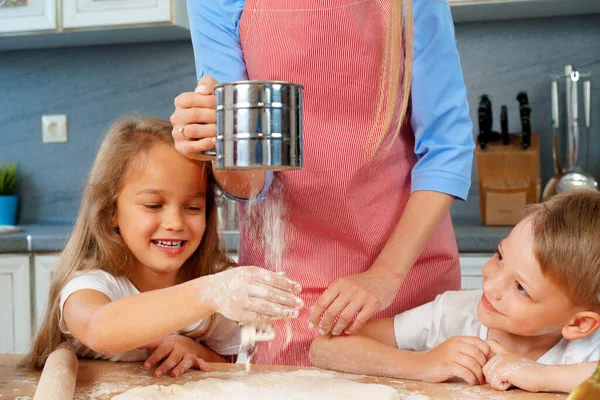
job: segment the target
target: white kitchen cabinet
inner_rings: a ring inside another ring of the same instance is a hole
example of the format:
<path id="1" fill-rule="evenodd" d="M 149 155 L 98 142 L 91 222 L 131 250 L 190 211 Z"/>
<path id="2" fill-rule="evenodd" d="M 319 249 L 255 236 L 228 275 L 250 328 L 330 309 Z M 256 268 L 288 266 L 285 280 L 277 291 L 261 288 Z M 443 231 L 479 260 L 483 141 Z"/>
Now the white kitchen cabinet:
<path id="1" fill-rule="evenodd" d="M 35 255 L 33 264 L 34 266 L 34 279 L 32 283 L 32 292 L 34 293 L 33 322 L 33 328 L 34 334 L 38 330 L 44 316 L 46 310 L 51 281 L 59 259 L 59 253 L 51 254 Z"/>
<path id="2" fill-rule="evenodd" d="M 482 289 L 482 269 L 485 263 L 491 258 L 493 254 L 466 254 L 460 254 L 459 258 L 461 267 L 461 285 L 462 289 Z"/>
<path id="3" fill-rule="evenodd" d="M 127 26 L 145 24 L 164 23 L 188 26 L 187 15 L 185 11 L 185 1 L 177 0 L 62 0 L 63 27 L 67 29 L 76 28 Z"/>
<path id="4" fill-rule="evenodd" d="M 57 29 L 57 0 L 0 0 L 0 33 L 28 32 L 53 30 Z"/>
<path id="5" fill-rule="evenodd" d="M 31 314 L 30 291 L 30 256 L 26 254 L 2 254 L 0 258 L 0 353 L 25 353 L 29 347 L 31 335 Z"/>

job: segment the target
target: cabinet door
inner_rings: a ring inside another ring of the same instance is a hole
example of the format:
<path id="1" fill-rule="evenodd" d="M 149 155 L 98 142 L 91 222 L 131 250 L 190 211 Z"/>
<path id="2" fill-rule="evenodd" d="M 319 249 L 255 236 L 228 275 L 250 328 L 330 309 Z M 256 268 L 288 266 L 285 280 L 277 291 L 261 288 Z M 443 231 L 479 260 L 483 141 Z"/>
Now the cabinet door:
<path id="1" fill-rule="evenodd" d="M 485 263 L 490 259 L 493 254 L 460 254 L 461 276 L 461 285 L 462 289 L 482 289 L 482 269 Z"/>
<path id="2" fill-rule="evenodd" d="M 46 30 L 53 30 L 57 29 L 56 13 L 57 5 L 56 0 L 0 0 L 0 33 L 22 32 Z"/>
<path id="3" fill-rule="evenodd" d="M 129 25 L 144 24 L 171 21 L 171 2 L 177 0 L 63 0 L 63 28 L 74 28 Z"/>
<path id="4" fill-rule="evenodd" d="M 31 329 L 30 276 L 29 272 L 30 264 L 30 259 L 29 255 L 0 255 L 0 353 L 26 353 L 29 348 L 31 333 Z"/>
<path id="5" fill-rule="evenodd" d="M 33 330 L 37 332 L 46 310 L 49 291 L 54 271 L 57 265 L 59 257 L 59 254 L 50 254 L 46 255 L 35 255 L 34 260 L 34 279 L 35 283 L 34 290 L 35 298 L 34 307 Z"/>

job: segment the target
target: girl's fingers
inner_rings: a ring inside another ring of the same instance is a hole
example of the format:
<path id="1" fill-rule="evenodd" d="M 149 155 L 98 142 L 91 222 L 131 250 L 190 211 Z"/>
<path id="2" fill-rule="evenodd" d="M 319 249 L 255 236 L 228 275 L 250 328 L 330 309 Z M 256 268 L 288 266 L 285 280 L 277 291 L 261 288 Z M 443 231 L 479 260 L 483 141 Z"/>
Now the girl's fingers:
<path id="1" fill-rule="evenodd" d="M 298 294 L 301 292 L 302 288 L 298 283 L 287 278 L 283 275 L 271 272 L 263 269 L 257 268 L 257 273 L 253 274 L 254 280 L 258 282 L 263 283 L 269 286 L 293 293 Z"/>
<path id="2" fill-rule="evenodd" d="M 282 306 L 262 299 L 254 298 L 249 298 L 249 303 L 246 305 L 245 310 L 251 312 L 261 315 L 264 317 L 275 318 L 296 318 L 299 314 L 299 309 Z"/>
<path id="3" fill-rule="evenodd" d="M 314 305 L 311 309 L 310 314 L 308 319 L 309 323 L 309 328 L 319 325 L 319 324 L 324 313 L 331 305 L 336 299 L 339 296 L 340 292 L 335 283 L 334 283 L 322 294 Z"/>
<path id="4" fill-rule="evenodd" d="M 325 335 L 329 334 L 334 323 L 339 314 L 345 309 L 348 304 L 350 304 L 350 297 L 346 294 L 342 294 L 336 298 L 336 299 L 325 311 L 320 322 L 319 327 L 319 331 L 320 335 Z"/>
<path id="5" fill-rule="evenodd" d="M 463 367 L 469 370 L 475 376 L 477 380 L 475 384 L 480 384 L 480 385 L 485 383 L 485 379 L 483 374 L 482 369 L 477 360 L 467 355 L 461 353 L 457 356 L 455 361 Z"/>
<path id="6" fill-rule="evenodd" d="M 361 309 L 363 305 L 359 302 L 350 302 L 346 307 L 340 314 L 338 319 L 334 327 L 331 332 L 334 336 L 340 335 L 351 323 L 354 317 Z"/>
<path id="7" fill-rule="evenodd" d="M 144 368 L 148 369 L 152 367 L 159 362 L 164 358 L 172 351 L 172 347 L 165 345 L 161 345 L 152 353 L 144 363 Z"/>
<path id="8" fill-rule="evenodd" d="M 267 286 L 260 284 L 262 285 L 252 285 L 248 290 L 248 295 L 251 297 L 262 299 L 279 304 L 285 306 L 298 309 L 302 307 L 304 303 L 300 298 L 295 296 L 291 293 L 275 288 Z"/>
<path id="9" fill-rule="evenodd" d="M 156 369 L 154 373 L 155 377 L 160 377 L 164 375 L 170 371 L 180 363 L 183 357 L 181 354 L 172 351 L 168 358 Z"/>

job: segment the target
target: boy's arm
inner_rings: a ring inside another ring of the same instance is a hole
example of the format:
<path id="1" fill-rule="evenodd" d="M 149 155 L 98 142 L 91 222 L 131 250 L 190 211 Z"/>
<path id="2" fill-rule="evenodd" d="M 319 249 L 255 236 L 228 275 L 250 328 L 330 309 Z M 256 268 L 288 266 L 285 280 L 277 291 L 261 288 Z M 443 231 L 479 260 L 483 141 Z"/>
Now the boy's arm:
<path id="1" fill-rule="evenodd" d="M 318 367 L 351 373 L 400 378 L 410 378 L 415 376 L 420 367 L 418 360 L 422 358 L 424 353 L 419 353 L 397 349 L 394 333 L 394 318 L 371 320 L 355 334 L 350 336 L 319 336 L 312 343 L 309 355 L 311 361 Z"/>
<path id="2" fill-rule="evenodd" d="M 369 321 L 359 332 L 350 336 L 322 336 L 315 339 L 310 350 L 310 359 L 318 367 L 351 373 L 435 382 L 442 382 L 454 377 L 459 377 L 472 385 L 484 383 L 482 368 L 487 359 L 489 348 L 481 339 L 474 337 L 455 336 L 432 349 L 422 352 L 409 351 L 397 348 L 394 330 L 394 318 Z"/>
<path id="3" fill-rule="evenodd" d="M 575 364 L 557 365 L 544 365 L 506 350 L 494 340 L 489 340 L 490 347 L 496 355 L 485 365 L 483 370 L 486 379 L 490 386 L 498 390 L 506 390 L 513 386 L 532 392 L 570 392 L 592 375 L 598 362 L 587 362 Z"/>

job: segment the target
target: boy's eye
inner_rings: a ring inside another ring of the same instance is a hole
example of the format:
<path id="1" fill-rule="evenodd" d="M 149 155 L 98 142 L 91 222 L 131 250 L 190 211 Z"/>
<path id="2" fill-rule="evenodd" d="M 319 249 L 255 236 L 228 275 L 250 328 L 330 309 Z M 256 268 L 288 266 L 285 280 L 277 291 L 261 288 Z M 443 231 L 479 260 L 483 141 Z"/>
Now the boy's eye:
<path id="1" fill-rule="evenodd" d="M 144 207 L 151 210 L 158 210 L 163 206 L 160 204 L 144 204 Z"/>
<path id="2" fill-rule="evenodd" d="M 517 291 L 521 294 L 527 296 L 528 294 L 526 290 L 523 287 L 518 281 L 515 281 Z"/>
<path id="3" fill-rule="evenodd" d="M 496 250 L 496 255 L 499 261 L 502 262 L 503 262 L 503 258 L 499 250 Z"/>

